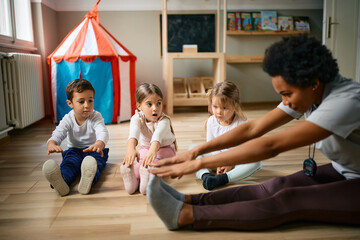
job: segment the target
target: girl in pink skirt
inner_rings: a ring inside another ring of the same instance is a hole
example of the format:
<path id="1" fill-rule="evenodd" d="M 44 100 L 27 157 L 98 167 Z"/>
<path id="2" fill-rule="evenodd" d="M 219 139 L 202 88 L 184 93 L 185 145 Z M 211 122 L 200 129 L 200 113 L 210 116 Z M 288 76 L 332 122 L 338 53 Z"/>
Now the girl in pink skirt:
<path id="1" fill-rule="evenodd" d="M 163 96 L 159 87 L 153 84 L 144 83 L 137 88 L 136 93 L 136 102 L 138 109 L 132 117 L 130 123 L 130 128 L 126 155 L 120 167 L 121 174 L 123 178 L 125 189 L 129 194 L 132 194 L 138 190 L 145 195 L 149 176 L 147 169 L 149 164 L 160 159 L 171 157 L 176 155 L 176 141 L 173 129 L 172 128 L 170 118 L 162 112 L 163 106 Z M 136 150 L 138 144 L 140 146 L 139 151 Z"/>

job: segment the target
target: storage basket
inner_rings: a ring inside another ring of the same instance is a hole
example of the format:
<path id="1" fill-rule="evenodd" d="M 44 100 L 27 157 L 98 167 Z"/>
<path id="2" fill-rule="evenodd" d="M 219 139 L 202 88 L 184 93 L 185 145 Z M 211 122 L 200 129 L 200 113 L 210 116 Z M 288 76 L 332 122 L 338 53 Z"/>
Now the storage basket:
<path id="1" fill-rule="evenodd" d="M 174 97 L 177 98 L 187 98 L 188 96 L 187 90 L 186 87 L 185 79 L 182 77 L 174 77 L 173 80 L 173 89 Z"/>
<path id="2" fill-rule="evenodd" d="M 205 93 L 207 93 L 207 91 L 211 88 L 213 88 L 214 84 L 214 78 L 212 77 L 201 77 L 203 86 L 204 88 Z"/>
<path id="3" fill-rule="evenodd" d="M 188 77 L 187 80 L 188 88 L 189 92 L 189 96 L 190 98 L 199 97 L 205 97 L 205 93 L 201 78 L 202 77 Z"/>

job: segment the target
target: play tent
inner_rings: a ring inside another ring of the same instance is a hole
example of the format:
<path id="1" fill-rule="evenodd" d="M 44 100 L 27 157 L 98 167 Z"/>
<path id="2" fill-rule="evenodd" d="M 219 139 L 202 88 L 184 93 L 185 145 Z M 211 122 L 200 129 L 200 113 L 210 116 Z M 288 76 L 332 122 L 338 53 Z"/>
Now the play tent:
<path id="1" fill-rule="evenodd" d="M 89 80 L 92 84 L 95 90 L 95 100 L 94 109 L 100 112 L 104 119 L 106 124 L 119 122 L 129 120 L 134 113 L 136 107 L 135 98 L 135 91 L 136 87 L 135 78 L 135 67 L 136 57 L 109 33 L 99 22 L 97 7 L 100 0 L 98 0 L 90 12 L 86 14 L 84 18 L 65 38 L 52 54 L 46 58 L 50 68 L 50 83 L 52 107 L 52 117 L 55 122 L 59 122 L 63 117 L 67 113 L 71 110 L 66 101 L 66 87 L 69 82 L 77 78 L 83 78 Z"/>

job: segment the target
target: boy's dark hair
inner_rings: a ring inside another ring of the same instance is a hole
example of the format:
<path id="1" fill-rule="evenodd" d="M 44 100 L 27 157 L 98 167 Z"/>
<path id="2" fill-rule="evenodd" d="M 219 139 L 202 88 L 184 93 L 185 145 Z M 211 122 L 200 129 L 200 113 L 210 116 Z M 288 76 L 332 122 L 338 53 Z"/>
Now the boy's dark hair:
<path id="1" fill-rule="evenodd" d="M 339 71 L 337 61 L 332 56 L 331 52 L 317 40 L 313 37 L 309 37 L 306 33 L 301 35 L 289 37 L 284 37 L 282 41 L 277 42 L 271 45 L 265 52 L 265 57 L 262 68 L 266 72 L 272 77 L 277 76 L 283 77 L 286 82 L 291 85 L 295 85 L 301 87 L 306 87 L 314 85 L 317 79 L 321 82 L 326 83 L 331 81 L 335 78 Z"/>
<path id="2" fill-rule="evenodd" d="M 72 81 L 67 85 L 66 90 L 67 99 L 71 101 L 72 101 L 73 96 L 73 92 L 75 91 L 79 93 L 80 93 L 86 90 L 92 90 L 95 96 L 95 91 L 93 87 L 89 81 L 85 79 L 76 79 Z"/>

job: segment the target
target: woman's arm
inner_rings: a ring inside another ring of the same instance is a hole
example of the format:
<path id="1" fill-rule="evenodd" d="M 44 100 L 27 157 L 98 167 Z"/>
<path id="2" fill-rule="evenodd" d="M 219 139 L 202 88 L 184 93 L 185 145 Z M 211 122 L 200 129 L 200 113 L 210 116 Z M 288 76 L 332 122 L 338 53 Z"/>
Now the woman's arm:
<path id="1" fill-rule="evenodd" d="M 210 152 L 218 150 L 230 148 L 241 144 L 251 139 L 259 137 L 268 132 L 278 127 L 287 123 L 294 119 L 279 108 L 276 108 L 259 118 L 255 120 L 244 123 L 235 128 L 228 132 L 191 150 L 195 152 L 196 156 Z"/>
<path id="2" fill-rule="evenodd" d="M 289 129 L 285 130 L 273 135 L 257 138 L 249 141 L 233 149 L 214 156 L 206 157 L 199 159 L 201 167 L 210 168 L 218 167 L 218 162 L 222 162 L 225 165 L 232 165 L 255 162 L 268 159 L 274 157 L 283 152 L 300 147 L 308 145 L 330 136 L 333 133 L 311 122 L 305 121 Z"/>
<path id="3" fill-rule="evenodd" d="M 299 147 L 308 145 L 330 136 L 333 133 L 317 125 L 308 121 L 304 121 L 289 129 L 280 132 L 273 135 L 256 138 L 246 142 L 237 147 L 219 154 L 205 157 L 198 159 L 195 161 L 187 161 L 177 164 L 165 166 L 156 169 L 152 169 L 150 172 L 161 177 L 167 176 L 176 177 L 180 177 L 183 175 L 195 172 L 200 169 L 205 168 L 214 168 L 219 166 L 232 165 L 255 162 L 271 158 L 282 152 Z"/>
<path id="4" fill-rule="evenodd" d="M 204 143 L 190 150 L 183 153 L 170 158 L 160 160 L 155 163 L 150 164 L 150 166 L 157 167 L 172 164 L 179 163 L 196 159 L 196 157 L 200 155 L 218 150 L 229 148 L 236 146 L 251 139 L 256 138 L 280 126 L 285 124 L 293 119 L 292 117 L 280 109 L 276 108 L 259 118 L 255 120 L 244 123 L 235 128 L 228 132 L 212 140 Z"/>

